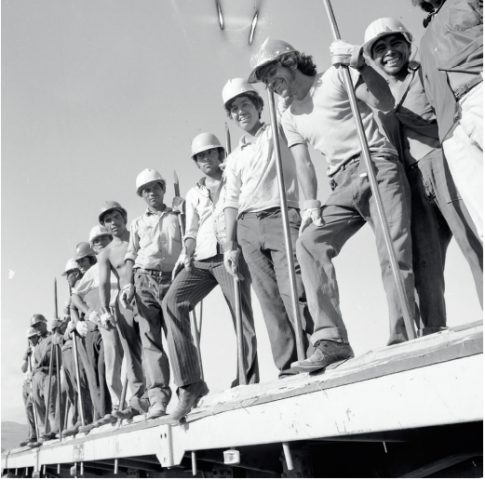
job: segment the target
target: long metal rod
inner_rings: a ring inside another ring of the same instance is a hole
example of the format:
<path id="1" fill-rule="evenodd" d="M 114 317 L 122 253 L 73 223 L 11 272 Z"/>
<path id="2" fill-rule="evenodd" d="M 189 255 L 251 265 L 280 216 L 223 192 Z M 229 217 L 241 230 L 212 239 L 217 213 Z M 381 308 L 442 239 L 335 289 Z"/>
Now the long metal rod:
<path id="1" fill-rule="evenodd" d="M 84 426 L 86 425 L 83 407 L 82 390 L 81 391 L 80 372 L 78 352 L 77 337 L 75 332 L 72 333 L 73 349 L 74 362 L 75 364 L 76 382 L 78 394 L 78 404 L 79 412 L 81 420 L 81 425 Z"/>
<path id="2" fill-rule="evenodd" d="M 386 247 L 389 257 L 392 272 L 402 310 L 407 335 L 409 339 L 414 339 L 416 336 L 412 311 L 409 304 L 408 298 L 405 292 L 404 283 L 396 257 L 389 230 L 388 224 L 379 190 L 373 165 L 355 94 L 352 83 L 350 73 L 347 66 L 340 66 L 344 74 L 344 79 L 350 102 L 352 111 L 356 124 L 359 138 L 371 188 L 372 193 L 375 198 L 380 225 L 383 231 Z M 336 20 L 330 0 L 323 0 L 335 40 L 341 39 L 340 34 Z"/>
<path id="3" fill-rule="evenodd" d="M 49 367 L 48 374 L 49 378 L 48 379 L 48 388 L 46 404 L 45 427 L 44 435 L 50 432 L 51 428 L 49 416 L 51 397 L 52 378 L 53 372 L 53 364 L 54 348 L 54 344 L 51 342 L 50 351 Z"/>
<path id="4" fill-rule="evenodd" d="M 63 424 L 62 420 L 61 395 L 61 390 L 60 367 L 60 345 L 56 344 L 55 346 L 56 362 L 56 372 L 57 394 L 57 403 L 58 411 L 59 419 L 58 417 L 59 435 L 59 439 L 62 440 Z M 67 404 L 67 398 L 66 401 Z"/>
<path id="5" fill-rule="evenodd" d="M 306 356 L 303 343 L 302 330 L 298 295 L 296 285 L 296 278 L 293 249 L 289 225 L 288 210 L 282 164 L 279 137 L 278 126 L 273 92 L 269 89 L 267 89 L 269 104 L 273 141 L 276 158 L 277 173 L 280 196 L 280 202 L 285 240 L 286 253 L 292 297 L 293 314 L 295 323 L 294 327 L 295 332 L 298 360 L 304 360 Z"/>
<path id="6" fill-rule="evenodd" d="M 39 418 L 35 402 L 33 400 L 33 394 L 32 397 L 32 403 L 34 419 L 34 423 L 36 438 L 38 442 L 40 438 Z M 32 362 L 31 357 L 29 354 L 28 361 L 28 367 L 30 375 L 31 381 L 31 388 L 33 383 L 33 378 Z"/>

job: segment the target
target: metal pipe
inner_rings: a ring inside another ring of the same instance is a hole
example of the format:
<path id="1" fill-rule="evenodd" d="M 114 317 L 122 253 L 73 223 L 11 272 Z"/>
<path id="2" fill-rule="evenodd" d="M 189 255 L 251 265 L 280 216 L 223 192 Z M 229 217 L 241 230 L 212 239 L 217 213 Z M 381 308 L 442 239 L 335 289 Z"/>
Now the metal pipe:
<path id="1" fill-rule="evenodd" d="M 113 474 L 116 475 L 118 474 L 119 463 L 119 459 L 117 458 L 115 459 L 114 460 Z"/>
<path id="2" fill-rule="evenodd" d="M 288 442 L 284 442 L 282 443 L 284 456 L 286 463 L 288 472 L 294 470 L 294 468 L 292 456 L 290 447 Z"/>
<path id="3" fill-rule="evenodd" d="M 62 433 L 63 429 L 62 420 L 61 395 L 61 390 L 60 367 L 60 345 L 56 344 L 55 346 L 56 360 L 56 372 L 57 394 L 58 412 L 59 416 L 58 420 L 59 426 L 59 440 L 62 440 Z M 67 404 L 67 397 L 66 402 Z"/>
<path id="4" fill-rule="evenodd" d="M 49 433 L 51 428 L 49 417 L 49 410 L 51 398 L 51 391 L 52 381 L 53 367 L 54 345 L 55 344 L 51 343 L 50 350 L 49 368 L 48 373 L 49 378 L 48 379 L 48 388 L 46 404 L 45 428 L 44 434 Z"/>
<path id="5" fill-rule="evenodd" d="M 383 231 L 386 247 L 389 257 L 391 268 L 401 307 L 407 335 L 410 340 L 416 338 L 413 316 L 405 291 L 403 279 L 401 274 L 392 242 L 385 212 L 380 194 L 372 161 L 359 110 L 348 67 L 343 65 L 340 67 L 343 71 L 345 84 L 349 98 L 353 115 L 355 119 L 363 156 L 369 180 L 372 193 L 375 199 L 380 225 Z M 331 26 L 335 41 L 341 38 L 330 0 L 323 0 Z"/>
<path id="6" fill-rule="evenodd" d="M 128 379 L 127 375 L 125 375 L 120 400 L 119 409 L 120 413 L 125 407 L 126 403 L 126 399 L 128 383 Z M 118 428 L 122 423 L 122 418 L 119 418 L 117 424 Z"/>
<path id="7" fill-rule="evenodd" d="M 32 397 L 32 403 L 34 419 L 34 423 L 36 438 L 38 442 L 40 438 L 40 433 L 39 418 L 37 410 L 36 405 Z M 31 355 L 29 355 L 28 358 L 28 368 L 30 372 L 31 384 L 32 387 L 33 385 L 33 379 L 32 362 Z"/>
<path id="8" fill-rule="evenodd" d="M 197 476 L 197 460 L 196 453 L 197 452 L 193 451 L 191 453 L 191 460 L 192 472 L 192 476 Z"/>
<path id="9" fill-rule="evenodd" d="M 297 350 L 298 360 L 303 360 L 306 358 L 302 334 L 302 326 L 300 314 L 298 294 L 297 291 L 293 249 L 289 225 L 288 210 L 282 164 L 279 140 L 279 136 L 274 97 L 273 92 L 268 88 L 267 90 L 269 103 L 273 141 L 276 158 L 277 173 L 280 196 L 280 203 L 285 241 L 286 253 L 292 297 L 292 302 L 295 334 Z"/>

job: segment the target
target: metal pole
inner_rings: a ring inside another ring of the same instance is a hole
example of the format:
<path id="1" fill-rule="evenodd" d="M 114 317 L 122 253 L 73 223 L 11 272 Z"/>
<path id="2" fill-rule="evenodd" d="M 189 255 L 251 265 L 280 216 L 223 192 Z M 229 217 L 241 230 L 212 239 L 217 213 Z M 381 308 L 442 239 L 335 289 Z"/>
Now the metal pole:
<path id="1" fill-rule="evenodd" d="M 416 338 L 413 316 L 405 290 L 403 280 L 396 257 L 389 230 L 388 224 L 378 186 L 372 161 L 359 110 L 348 67 L 343 65 L 339 68 L 343 69 L 345 83 L 357 129 L 372 193 L 375 198 L 379 220 L 384 236 L 387 251 L 389 256 L 391 268 L 401 307 L 407 335 L 410 340 Z M 341 38 L 330 0 L 323 0 L 331 26 L 334 38 L 337 40 Z"/>
<path id="2" fill-rule="evenodd" d="M 72 335 L 74 360 L 76 373 L 76 382 L 78 393 L 79 414 L 80 414 L 82 426 L 86 426 L 85 421 L 83 406 L 81 386 L 80 377 L 80 373 L 78 355 L 77 340 L 77 336 L 75 332 L 73 332 Z"/>
<path id="3" fill-rule="evenodd" d="M 61 390 L 60 367 L 60 345 L 57 344 L 55 349 L 56 357 L 56 377 L 57 389 L 58 411 L 59 417 L 58 421 L 59 425 L 59 439 L 62 440 L 62 430 L 63 432 L 62 424 L 62 420 L 61 397 Z M 67 398 L 66 401 L 67 404 Z"/>
<path id="4" fill-rule="evenodd" d="M 46 405 L 45 431 L 44 434 L 50 433 L 51 426 L 49 419 L 49 411 L 51 396 L 52 377 L 53 371 L 54 344 L 51 342 L 50 351 L 49 367 L 48 374 L 49 378 L 48 379 L 48 389 Z"/>
<path id="5" fill-rule="evenodd" d="M 239 384 L 246 385 L 247 381 L 244 357 L 244 348 L 242 326 L 242 316 L 241 295 L 239 279 L 235 277 L 233 280 L 235 300 L 235 317 L 236 329 L 237 351 L 238 374 Z M 231 154 L 231 144 L 230 131 L 226 122 L 225 125 L 226 149 L 227 154 Z"/>
<path id="6" fill-rule="evenodd" d="M 58 315 L 58 304 L 57 285 L 57 281 L 55 277 L 54 280 L 54 316 L 56 320 L 59 318 Z"/>
<path id="7" fill-rule="evenodd" d="M 276 115 L 274 96 L 273 92 L 267 88 L 269 103 L 273 141 L 276 158 L 277 173 L 280 196 L 280 202 L 285 240 L 286 253 L 292 297 L 293 314 L 295 321 L 294 325 L 296 341 L 298 360 L 303 360 L 306 358 L 302 335 L 302 328 L 299 305 L 298 295 L 296 285 L 296 279 L 293 249 L 289 224 L 287 203 L 280 148 L 278 126 Z"/>
<path id="8" fill-rule="evenodd" d="M 37 440 L 38 442 L 40 438 L 39 421 L 38 414 L 35 402 L 33 400 L 33 393 L 32 396 L 32 402 L 34 418 L 35 433 L 36 433 Z M 29 354 L 28 361 L 28 368 L 30 372 L 31 382 L 31 387 L 33 390 L 33 379 L 32 362 L 31 357 Z"/>

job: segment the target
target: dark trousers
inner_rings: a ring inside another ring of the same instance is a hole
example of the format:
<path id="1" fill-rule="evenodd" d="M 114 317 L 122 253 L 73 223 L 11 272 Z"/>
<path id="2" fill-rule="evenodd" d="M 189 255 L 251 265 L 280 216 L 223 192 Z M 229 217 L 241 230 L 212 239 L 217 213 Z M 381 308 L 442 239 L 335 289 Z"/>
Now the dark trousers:
<path id="1" fill-rule="evenodd" d="M 290 284 L 284 232 L 283 228 L 281 212 L 279 208 L 275 208 L 253 213 L 243 213 L 238 220 L 237 233 L 237 238 L 250 272 L 253 287 L 259 300 L 268 333 L 275 365 L 281 371 L 290 368 L 291 363 L 297 360 L 297 354 L 294 325 L 292 294 Z M 308 341 L 306 333 L 310 334 L 313 330 L 313 322 L 307 308 L 299 264 L 294 253 L 297 293 L 299 301 L 300 318 L 302 322 L 304 347 L 308 347 Z M 288 212 L 293 249 L 295 253 L 295 244 L 298 236 L 301 219 L 299 213 L 296 209 L 291 208 Z"/>
<path id="2" fill-rule="evenodd" d="M 297 254 L 302 270 L 302 275 L 311 314 L 315 322 L 315 329 L 312 339 L 313 343 L 322 340 L 348 341 L 347 333 L 340 310 L 338 285 L 332 259 L 339 254 L 343 245 L 367 222 L 374 230 L 384 286 L 386 292 L 390 316 L 390 344 L 407 340 L 403 314 L 392 272 L 382 229 L 378 217 L 376 203 L 371 191 L 363 160 L 356 159 L 349 162 L 332 177 L 332 192 L 322 210 L 323 226 L 309 225 L 297 241 Z M 410 308 L 414 303 L 414 279 L 412 267 L 412 248 L 410 222 L 410 199 L 409 188 L 402 165 L 396 157 L 376 157 L 372 159 L 375 167 L 378 185 L 389 227 L 390 235 Z"/>
<path id="3" fill-rule="evenodd" d="M 171 397 L 171 391 L 169 386 L 170 376 L 169 362 L 162 343 L 162 328 L 166 336 L 166 329 L 162 309 L 162 301 L 170 285 L 171 273 L 150 274 L 140 270 L 136 270 L 134 275 L 135 297 L 141 341 L 143 352 L 147 392 L 151 405 L 158 404 L 168 405 Z"/>
<path id="4" fill-rule="evenodd" d="M 176 277 L 163 301 L 163 306 L 168 332 L 167 340 L 175 384 L 181 387 L 201 380 L 201 367 L 198 361 L 197 351 L 190 331 L 190 313 L 198 302 L 208 295 L 218 284 L 221 288 L 226 302 L 228 306 L 235 326 L 235 295 L 233 278 L 225 269 L 223 261 L 223 255 L 219 254 L 209 260 L 195 261 L 191 271 L 182 270 Z M 240 265 L 242 274 L 245 279 L 239 283 L 241 296 L 242 318 L 242 329 L 245 373 L 248 383 L 257 383 L 259 378 L 256 337 L 251 303 L 250 282 L 245 262 L 241 259 Z M 236 380 L 232 385 L 238 385 Z"/>
<path id="5" fill-rule="evenodd" d="M 420 314 L 424 333 L 432 333 L 446 326 L 446 308 L 444 294 L 445 288 L 444 275 L 446 252 L 453 234 L 471 269 L 480 301 L 482 304 L 483 272 L 483 249 L 472 222 L 447 170 L 447 166 L 441 149 L 435 149 L 406 170 L 411 190 L 412 210 L 411 220 L 413 248 L 413 266 L 415 277 L 415 285 Z"/>

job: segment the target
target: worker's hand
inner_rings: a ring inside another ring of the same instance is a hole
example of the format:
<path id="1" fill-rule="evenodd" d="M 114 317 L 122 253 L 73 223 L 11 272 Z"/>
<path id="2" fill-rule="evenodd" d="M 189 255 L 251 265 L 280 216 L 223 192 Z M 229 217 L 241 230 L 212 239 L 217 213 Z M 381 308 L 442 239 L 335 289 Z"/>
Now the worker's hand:
<path id="1" fill-rule="evenodd" d="M 177 260 L 173 270 L 172 273 L 172 282 L 176 276 L 183 267 L 186 271 L 191 271 L 193 262 L 193 257 L 188 255 L 184 252 L 182 251 Z"/>
<path id="2" fill-rule="evenodd" d="M 71 334 L 76 328 L 76 323 L 75 321 L 71 319 L 68 324 L 67 327 L 68 334 Z"/>
<path id="3" fill-rule="evenodd" d="M 90 310 L 87 315 L 87 320 L 88 320 L 96 324 L 99 324 L 100 321 L 98 312 L 94 310 Z"/>
<path id="4" fill-rule="evenodd" d="M 109 311 L 105 310 L 99 315 L 99 323 L 101 327 L 107 330 L 111 330 L 115 326 L 116 322 L 114 315 Z"/>
<path id="5" fill-rule="evenodd" d="M 76 330 L 80 336 L 85 337 L 87 334 L 89 329 L 85 321 L 80 321 L 76 323 Z"/>
<path id="6" fill-rule="evenodd" d="M 239 258 L 241 253 L 238 247 L 234 249 L 224 250 L 224 265 L 227 272 L 236 279 L 243 280 L 243 276 L 240 274 L 238 266 L 239 266 Z"/>
<path id="7" fill-rule="evenodd" d="M 52 343 L 56 345 L 62 345 L 63 341 L 63 336 L 59 332 L 55 332 L 52 336 Z"/>
<path id="8" fill-rule="evenodd" d="M 124 286 L 123 287 L 120 294 L 120 301 L 124 308 L 130 308 L 130 306 L 132 302 L 134 297 L 135 291 L 134 285 L 131 283 L 129 283 Z"/>
<path id="9" fill-rule="evenodd" d="M 330 44 L 331 61 L 332 65 L 336 66 L 343 65 L 351 67 L 360 70 L 365 64 L 362 47 L 357 45 L 353 45 L 342 40 L 335 40 Z"/>
<path id="10" fill-rule="evenodd" d="M 184 214 L 185 208 L 185 202 L 184 198 L 175 196 L 172 201 L 172 208 L 173 212 L 177 213 Z"/>
<path id="11" fill-rule="evenodd" d="M 300 234 L 312 223 L 317 226 L 321 226 L 324 224 L 323 220 L 321 216 L 321 204 L 319 200 L 306 200 L 302 202 L 301 209 L 301 223 L 299 231 Z"/>

